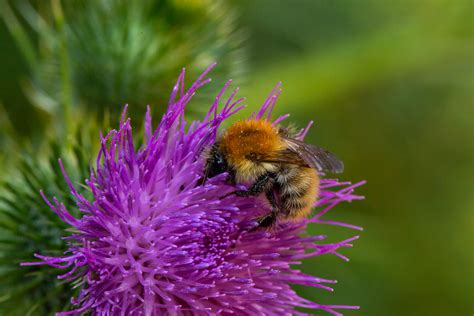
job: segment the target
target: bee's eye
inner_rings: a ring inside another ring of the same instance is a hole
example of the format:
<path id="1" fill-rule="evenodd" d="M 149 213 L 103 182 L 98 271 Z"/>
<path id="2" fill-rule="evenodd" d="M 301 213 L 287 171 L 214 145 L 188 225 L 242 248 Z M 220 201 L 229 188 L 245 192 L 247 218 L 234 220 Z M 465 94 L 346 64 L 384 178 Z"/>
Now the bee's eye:
<path id="1" fill-rule="evenodd" d="M 214 162 L 215 167 L 221 170 L 224 172 L 227 166 L 227 164 L 221 155 L 217 156 Z"/>
<path id="2" fill-rule="evenodd" d="M 211 178 L 228 170 L 228 165 L 226 161 L 221 153 L 216 151 L 215 153 L 214 151 L 208 161 L 207 170 L 207 176 Z"/>
<path id="3" fill-rule="evenodd" d="M 220 165 L 226 164 L 225 163 L 225 162 L 223 158 L 221 157 L 223 156 L 217 156 L 215 160 L 215 164 Z"/>

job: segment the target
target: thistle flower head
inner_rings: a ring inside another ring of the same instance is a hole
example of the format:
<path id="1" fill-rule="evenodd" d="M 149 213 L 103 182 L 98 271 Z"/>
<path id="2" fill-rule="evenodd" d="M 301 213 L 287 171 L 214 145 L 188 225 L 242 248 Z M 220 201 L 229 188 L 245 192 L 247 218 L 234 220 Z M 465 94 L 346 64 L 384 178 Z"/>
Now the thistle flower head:
<path id="1" fill-rule="evenodd" d="M 267 205 L 258 198 L 245 198 L 225 195 L 236 188 L 226 182 L 226 174 L 209 179 L 204 185 L 200 184 L 204 168 L 201 152 L 214 143 L 220 124 L 242 108 L 242 99 L 234 100 L 236 89 L 220 109 L 219 103 L 230 82 L 224 86 L 202 121 L 194 121 L 188 127 L 184 118 L 184 109 L 199 88 L 211 79 L 205 79 L 210 66 L 188 90 L 184 90 L 184 69 L 173 89 L 168 110 L 154 131 L 149 110 L 145 117 L 145 143 L 137 150 L 133 140 L 131 121 L 123 115 L 119 128 L 101 138 L 101 148 L 95 167 L 86 183 L 93 196 L 91 200 L 78 193 L 63 171 L 82 216 L 76 219 L 57 199 L 50 201 L 44 197 L 54 211 L 76 231 L 69 237 L 70 247 L 63 257 L 51 257 L 36 255 L 42 262 L 26 264 L 44 264 L 68 270 L 58 278 L 77 282 L 81 287 L 81 294 L 71 302 L 77 306 L 75 310 L 59 313 L 65 315 L 91 311 L 93 315 L 209 315 L 222 314 L 257 315 L 290 315 L 301 314 L 296 308 L 322 309 L 339 316 L 338 309 L 355 309 L 355 306 L 334 306 L 320 305 L 298 296 L 290 284 L 297 284 L 329 289 L 328 284 L 336 282 L 305 274 L 293 267 L 301 263 L 302 259 L 329 253 L 345 258 L 337 248 L 350 246 L 355 237 L 336 243 L 328 244 L 321 243 L 325 236 L 305 236 L 305 228 L 312 222 L 357 227 L 337 222 L 324 222 L 320 217 L 338 203 L 361 198 L 352 194 L 354 187 L 359 186 L 327 179 L 322 180 L 318 214 L 306 221 L 283 223 L 275 230 L 255 229 L 255 218 L 269 211 Z M 255 116 L 269 118 L 279 92 L 276 87 Z M 304 137 L 306 129 L 299 134 Z"/>

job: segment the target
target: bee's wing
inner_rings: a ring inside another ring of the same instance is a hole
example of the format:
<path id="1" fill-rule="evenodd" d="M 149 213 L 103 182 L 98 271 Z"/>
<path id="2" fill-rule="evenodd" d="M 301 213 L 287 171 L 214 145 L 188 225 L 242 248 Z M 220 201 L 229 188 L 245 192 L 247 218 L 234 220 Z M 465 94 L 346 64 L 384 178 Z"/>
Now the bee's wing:
<path id="1" fill-rule="evenodd" d="M 344 168 L 343 162 L 338 159 L 334 154 L 320 147 L 305 143 L 302 141 L 291 138 L 283 138 L 288 147 L 287 149 L 278 154 L 280 160 L 285 159 L 287 163 L 291 163 L 291 159 L 294 160 L 293 164 L 302 165 L 301 160 L 310 167 L 320 171 L 336 173 L 341 173 Z"/>

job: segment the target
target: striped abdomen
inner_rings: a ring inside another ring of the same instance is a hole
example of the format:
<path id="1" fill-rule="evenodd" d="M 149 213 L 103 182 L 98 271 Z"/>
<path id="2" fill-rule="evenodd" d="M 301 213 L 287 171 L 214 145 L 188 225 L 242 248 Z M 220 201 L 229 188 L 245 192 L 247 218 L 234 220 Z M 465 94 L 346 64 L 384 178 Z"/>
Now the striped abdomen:
<path id="1" fill-rule="evenodd" d="M 309 215 L 318 197 L 319 189 L 319 178 L 316 170 L 314 169 L 288 165 L 283 167 L 276 177 L 276 187 L 279 197 L 279 208 L 282 216 L 288 219 L 302 218 Z"/>

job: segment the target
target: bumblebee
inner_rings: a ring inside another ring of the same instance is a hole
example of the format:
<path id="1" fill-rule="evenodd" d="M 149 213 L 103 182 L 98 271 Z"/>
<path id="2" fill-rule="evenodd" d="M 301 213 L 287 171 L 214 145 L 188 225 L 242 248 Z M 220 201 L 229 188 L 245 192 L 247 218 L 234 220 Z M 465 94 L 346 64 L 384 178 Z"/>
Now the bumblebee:
<path id="1" fill-rule="evenodd" d="M 205 171 L 205 179 L 210 178 L 225 172 L 229 174 L 229 183 L 249 184 L 248 190 L 238 190 L 230 193 L 241 197 L 254 196 L 264 193 L 272 208 L 271 212 L 257 219 L 260 227 L 269 227 L 274 225 L 277 219 L 296 220 L 308 216 L 318 197 L 319 189 L 319 172 L 326 172 L 339 173 L 343 171 L 343 163 L 330 152 L 319 147 L 305 143 L 297 138 L 286 128 L 275 126 L 267 120 L 253 119 L 237 122 L 228 128 L 216 143 L 207 152 Z"/>

